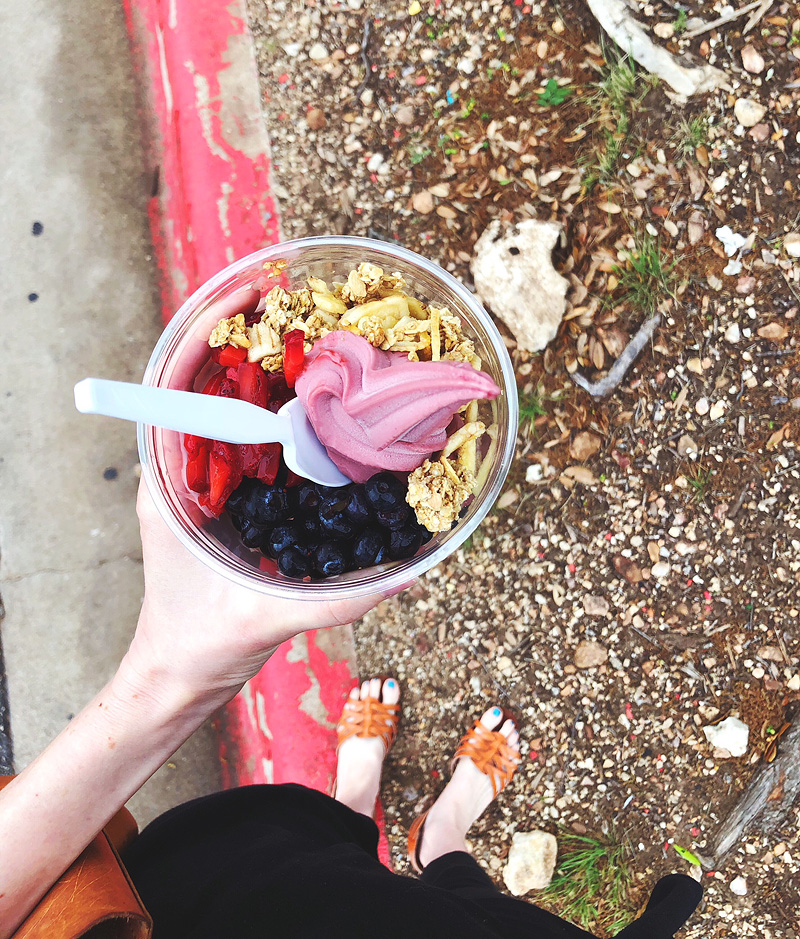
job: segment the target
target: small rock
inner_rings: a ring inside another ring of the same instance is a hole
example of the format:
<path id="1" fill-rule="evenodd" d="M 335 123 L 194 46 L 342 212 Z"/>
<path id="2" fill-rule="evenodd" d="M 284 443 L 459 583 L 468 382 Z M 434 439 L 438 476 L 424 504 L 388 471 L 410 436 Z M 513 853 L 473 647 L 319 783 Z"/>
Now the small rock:
<path id="1" fill-rule="evenodd" d="M 463 57 L 458 62 L 456 66 L 458 70 L 464 74 L 471 74 L 475 69 L 475 63 L 470 57 Z"/>
<path id="2" fill-rule="evenodd" d="M 791 232 L 786 235 L 783 240 L 783 246 L 788 256 L 795 258 L 800 258 L 800 233 L 796 232 Z"/>
<path id="3" fill-rule="evenodd" d="M 653 31 L 656 36 L 662 39 L 670 39 L 674 34 L 674 24 L 670 23 L 661 22 L 653 25 Z"/>
<path id="4" fill-rule="evenodd" d="M 730 259 L 723 270 L 723 273 L 729 276 L 736 276 L 741 273 L 742 267 L 741 261 L 734 259 Z"/>
<path id="5" fill-rule="evenodd" d="M 756 100 L 748 98 L 739 98 L 734 105 L 734 114 L 738 122 L 744 127 L 752 127 L 761 121 L 767 111 L 766 107 Z"/>
<path id="6" fill-rule="evenodd" d="M 779 662 L 783 662 L 783 655 L 778 647 L 768 645 L 764 645 L 759 648 L 757 652 L 758 656 L 769 661 Z"/>
<path id="7" fill-rule="evenodd" d="M 427 190 L 421 190 L 412 197 L 412 206 L 416 212 L 426 215 L 432 212 L 434 208 L 434 200 L 432 194 Z"/>
<path id="8" fill-rule="evenodd" d="M 577 646 L 574 657 L 574 663 L 578 668 L 583 669 L 598 667 L 606 662 L 608 658 L 608 652 L 602 645 L 592 640 L 582 640 Z"/>
<path id="9" fill-rule="evenodd" d="M 427 47 L 421 50 L 419 54 L 420 58 L 424 63 L 428 63 L 432 61 L 436 58 L 439 53 L 437 49 Z"/>
<path id="10" fill-rule="evenodd" d="M 752 127 L 748 133 L 749 137 L 756 142 L 763 142 L 767 140 L 771 133 L 771 129 L 769 125 L 765 123 L 759 123 Z"/>
<path id="11" fill-rule="evenodd" d="M 765 60 L 751 44 L 746 44 L 741 51 L 741 55 L 743 67 L 749 72 L 755 74 L 759 74 L 764 70 L 765 64 Z"/>
<path id="12" fill-rule="evenodd" d="M 584 462 L 596 453 L 600 448 L 602 441 L 600 437 L 590 432 L 584 431 L 580 431 L 570 443 L 569 452 L 573 459 Z"/>
<path id="13" fill-rule="evenodd" d="M 537 830 L 529 832 L 515 832 L 513 836 L 507 864 L 503 871 L 503 879 L 508 889 L 515 896 L 521 896 L 533 889 L 541 890 L 548 886 L 552 878 L 555 867 L 557 852 L 557 844 L 555 836 L 547 832 Z"/>
<path id="14" fill-rule="evenodd" d="M 739 876 L 730 882 L 730 889 L 732 893 L 738 896 L 745 896 L 747 893 L 747 883 L 745 877 Z"/>
<path id="15" fill-rule="evenodd" d="M 326 126 L 327 120 L 325 113 L 321 109 L 313 108 L 306 113 L 306 120 L 308 127 L 312 130 L 319 130 Z"/>
<path id="16" fill-rule="evenodd" d="M 552 262 L 552 251 L 562 232 L 561 226 L 553 222 L 528 219 L 502 230 L 499 220 L 491 222 L 476 243 L 471 268 L 478 296 L 511 330 L 522 350 L 541 351 L 555 337 L 566 308 L 566 295 L 570 282 L 556 271 Z"/>
<path id="17" fill-rule="evenodd" d="M 788 690 L 793 691 L 800 691 L 800 673 L 796 673 L 787 681 L 786 686 Z"/>
<path id="18" fill-rule="evenodd" d="M 695 245 L 703 238 L 705 231 L 705 227 L 703 214 L 696 210 L 690 215 L 687 226 L 687 230 L 690 244 Z"/>
<path id="19" fill-rule="evenodd" d="M 751 275 L 745 275 L 738 279 L 736 287 L 736 292 L 742 295 L 750 295 L 755 290 L 756 284 L 756 279 Z"/>
<path id="20" fill-rule="evenodd" d="M 716 420 L 723 416 L 726 408 L 724 401 L 716 401 L 711 407 L 709 411 L 709 418 L 712 420 Z"/>
<path id="21" fill-rule="evenodd" d="M 722 244 L 727 256 L 731 257 L 744 246 L 747 240 L 746 237 L 738 233 L 733 232 L 731 228 L 727 225 L 716 228 L 715 235 Z"/>
<path id="22" fill-rule="evenodd" d="M 697 456 L 698 448 L 696 441 L 689 434 L 684 434 L 679 439 L 677 445 L 677 450 L 680 456 L 686 456 L 693 458 Z"/>
<path id="23" fill-rule="evenodd" d="M 651 571 L 652 576 L 658 579 L 662 579 L 668 576 L 670 572 L 670 565 L 665 561 L 659 561 L 652 566 Z"/>
<path id="24" fill-rule="evenodd" d="M 708 413 L 710 406 L 708 399 L 705 397 L 701 397 L 697 402 L 695 406 L 695 410 L 698 415 L 703 416 Z"/>
<path id="25" fill-rule="evenodd" d="M 701 375 L 703 374 L 703 369 L 700 357 L 693 357 L 688 359 L 686 366 L 688 370 L 696 374 Z"/>
<path id="26" fill-rule="evenodd" d="M 329 50 L 321 43 L 318 42 L 312 45 L 308 53 L 310 59 L 314 61 L 321 61 L 327 59 L 329 56 Z"/>
<path id="27" fill-rule="evenodd" d="M 731 716 L 716 725 L 703 727 L 703 732 L 709 744 L 719 750 L 724 750 L 730 753 L 732 757 L 743 756 L 747 751 L 749 735 L 749 726 L 736 717 Z"/>
<path id="28" fill-rule="evenodd" d="M 776 322 L 772 322 L 762 327 L 757 330 L 758 337 L 778 342 L 788 337 L 788 332 L 783 326 Z"/>
<path id="29" fill-rule="evenodd" d="M 298 42 L 288 43 L 283 45 L 283 49 L 290 58 L 294 58 L 298 55 L 302 48 L 302 43 Z"/>
<path id="30" fill-rule="evenodd" d="M 613 566 L 617 573 L 625 579 L 628 583 L 635 584 L 643 581 L 643 573 L 639 565 L 634 561 L 621 555 L 615 555 L 612 561 Z"/>
<path id="31" fill-rule="evenodd" d="M 385 161 L 384 154 L 377 152 L 371 156 L 366 165 L 367 170 L 370 172 L 378 172 Z"/>
<path id="32" fill-rule="evenodd" d="M 526 482 L 528 483 L 537 482 L 543 479 L 543 469 L 541 465 L 537 463 L 530 464 L 526 471 Z"/>
<path id="33" fill-rule="evenodd" d="M 735 344 L 739 342 L 741 338 L 741 332 L 738 323 L 733 323 L 725 330 L 724 337 L 728 343 Z"/>
<path id="34" fill-rule="evenodd" d="M 405 126 L 413 125 L 415 117 L 414 110 L 410 105 L 403 105 L 397 109 L 395 116 L 398 123 Z"/>
<path id="35" fill-rule="evenodd" d="M 608 601 L 604 597 L 592 595 L 584 595 L 583 600 L 584 611 L 589 615 L 595 615 L 602 616 L 607 615 L 610 611 L 610 606 Z"/>

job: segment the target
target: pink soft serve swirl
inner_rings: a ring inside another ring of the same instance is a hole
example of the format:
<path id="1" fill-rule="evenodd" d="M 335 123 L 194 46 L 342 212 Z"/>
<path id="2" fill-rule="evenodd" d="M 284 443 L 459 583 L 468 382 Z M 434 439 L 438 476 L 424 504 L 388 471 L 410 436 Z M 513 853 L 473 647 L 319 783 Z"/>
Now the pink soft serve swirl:
<path id="1" fill-rule="evenodd" d="M 466 363 L 448 362 L 411 362 L 404 353 L 384 352 L 374 347 L 364 338 L 346 331 L 333 331 L 313 345 L 302 373 L 296 383 L 296 392 L 319 439 L 338 468 L 355 482 L 363 482 L 381 470 L 404 472 L 415 470 L 427 458 L 445 446 L 448 426 L 457 410 L 471 400 L 497 397 L 501 391 L 489 376 Z"/>

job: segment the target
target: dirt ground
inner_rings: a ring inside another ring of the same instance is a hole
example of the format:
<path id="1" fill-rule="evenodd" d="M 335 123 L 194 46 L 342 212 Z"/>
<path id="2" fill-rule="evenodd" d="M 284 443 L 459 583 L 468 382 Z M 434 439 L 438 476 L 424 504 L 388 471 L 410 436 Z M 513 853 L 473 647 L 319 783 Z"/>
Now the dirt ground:
<path id="1" fill-rule="evenodd" d="M 405 837 L 410 821 L 447 777 L 446 758 L 473 717 L 496 700 L 520 714 L 524 765 L 509 789 L 472 830 L 472 849 L 500 883 L 513 832 L 536 829 L 592 836 L 624 845 L 632 879 L 623 899 L 602 905 L 587 925 L 605 936 L 641 907 L 659 875 L 693 869 L 706 888 L 704 901 L 682 936 L 800 936 L 800 840 L 796 805 L 776 831 L 748 833 L 721 864 L 707 854 L 720 825 L 763 761 L 800 696 L 800 314 L 800 21 L 795 4 L 774 2 L 746 34 L 749 14 L 695 34 L 730 7 L 696 1 L 637 3 L 639 19 L 663 47 L 725 71 L 727 87 L 682 101 L 618 53 L 579 0 L 550 4 L 469 0 L 415 2 L 252 0 L 250 8 L 286 237 L 337 232 L 394 240 L 437 261 L 471 286 L 472 245 L 490 220 L 553 219 L 565 228 L 555 265 L 571 282 L 565 321 L 545 353 L 523 353 L 502 325 L 517 373 L 523 413 L 516 462 L 500 500 L 469 544 L 400 597 L 387 601 L 355 628 L 362 674 L 393 672 L 404 685 L 402 732 L 388 762 L 383 797 L 395 864 L 406 871 Z M 603 375 L 631 335 L 656 310 L 662 323 L 632 370 L 608 398 L 592 398 L 571 377 Z M 735 714 L 750 727 L 747 753 L 735 759 L 709 745 L 702 728 Z M 563 913 L 563 897 L 545 894 L 528 898 Z M 747 240 L 726 256 L 723 226 Z M 675 853 L 676 844 L 704 860 L 702 871 Z"/>

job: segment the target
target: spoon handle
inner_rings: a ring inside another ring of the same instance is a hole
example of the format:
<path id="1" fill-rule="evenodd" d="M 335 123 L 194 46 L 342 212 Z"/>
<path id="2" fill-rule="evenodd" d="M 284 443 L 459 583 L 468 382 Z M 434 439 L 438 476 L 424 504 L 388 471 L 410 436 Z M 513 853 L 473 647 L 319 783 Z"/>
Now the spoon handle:
<path id="1" fill-rule="evenodd" d="M 75 385 L 74 392 L 76 408 L 83 413 L 99 414 L 156 426 L 221 441 L 239 444 L 276 442 L 292 444 L 293 436 L 291 421 L 244 401 L 190 392 L 94 378 L 86 378 Z"/>

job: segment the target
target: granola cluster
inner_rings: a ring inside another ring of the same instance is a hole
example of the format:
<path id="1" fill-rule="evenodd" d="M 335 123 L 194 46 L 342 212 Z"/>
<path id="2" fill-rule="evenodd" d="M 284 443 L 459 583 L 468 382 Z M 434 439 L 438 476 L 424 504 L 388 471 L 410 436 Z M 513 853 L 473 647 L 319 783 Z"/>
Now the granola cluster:
<path id="1" fill-rule="evenodd" d="M 472 341 L 464 336 L 460 318 L 448 309 L 425 304 L 404 292 L 405 282 L 400 273 L 385 273 L 380 267 L 365 262 L 349 273 L 346 282 L 329 287 L 323 279 L 310 276 L 306 287 L 290 292 L 276 285 L 263 294 L 259 308 L 262 318 L 249 327 L 242 313 L 219 322 L 208 339 L 210 347 L 220 347 L 229 343 L 247 350 L 248 362 L 260 362 L 265 371 L 276 372 L 283 368 L 283 337 L 286 332 L 299 329 L 304 333 L 306 352 L 317 340 L 334 330 L 347 330 L 361 336 L 380 350 L 405 353 L 411 361 L 444 361 L 465 362 L 480 370 L 481 364 Z M 432 532 L 448 530 L 475 488 L 476 441 L 486 428 L 477 420 L 477 402 L 471 402 L 464 410 L 465 425 L 451 437 L 438 460 L 428 460 L 409 476 L 408 504 L 414 508 L 418 521 Z M 269 278 L 278 276 L 286 265 L 272 263 L 259 283 L 264 291 Z M 455 463 L 448 457 L 457 450 L 459 454 Z"/>

